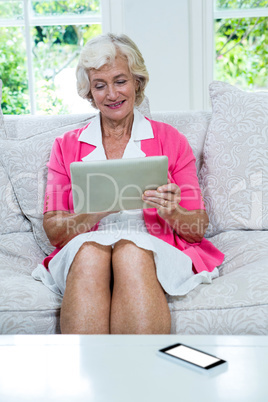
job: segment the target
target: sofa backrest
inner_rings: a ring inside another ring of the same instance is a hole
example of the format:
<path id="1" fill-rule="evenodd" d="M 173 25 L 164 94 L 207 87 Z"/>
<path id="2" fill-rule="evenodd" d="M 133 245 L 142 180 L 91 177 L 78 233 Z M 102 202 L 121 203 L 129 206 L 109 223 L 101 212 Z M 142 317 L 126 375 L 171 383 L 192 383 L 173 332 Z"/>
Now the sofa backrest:
<path id="1" fill-rule="evenodd" d="M 177 129 L 181 133 L 185 135 L 189 142 L 193 150 L 194 154 L 196 158 L 196 162 L 197 172 L 199 173 L 202 164 L 203 158 L 203 149 L 206 135 L 207 131 L 211 118 L 211 112 L 199 111 L 190 111 L 186 112 L 182 111 L 175 112 L 152 112 L 152 118 L 157 121 L 161 121 L 171 125 Z"/>
<path id="2" fill-rule="evenodd" d="M 20 139 L 32 137 L 36 135 L 58 129 L 62 133 L 76 124 L 80 127 L 87 124 L 90 118 L 94 117 L 94 113 L 89 114 L 78 114 L 66 115 L 44 116 L 31 116 L 27 115 L 23 116 L 13 115 L 5 115 L 4 120 L 5 124 L 6 138 L 11 139 Z M 203 147 L 208 126 L 211 119 L 211 112 L 197 111 L 188 112 L 178 111 L 169 112 L 152 112 L 150 116 L 153 120 L 164 122 L 173 126 L 180 132 L 186 136 L 192 148 L 197 160 L 197 171 L 199 172 L 202 163 L 203 153 Z"/>

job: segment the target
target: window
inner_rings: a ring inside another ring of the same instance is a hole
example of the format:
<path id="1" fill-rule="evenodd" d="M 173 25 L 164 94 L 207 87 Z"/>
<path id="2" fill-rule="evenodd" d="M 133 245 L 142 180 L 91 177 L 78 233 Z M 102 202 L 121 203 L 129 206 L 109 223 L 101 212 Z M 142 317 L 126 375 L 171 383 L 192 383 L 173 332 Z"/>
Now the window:
<path id="1" fill-rule="evenodd" d="M 215 0 L 214 5 L 215 50 L 214 79 L 225 81 L 245 89 L 268 89 L 268 0 L 257 1 L 253 0 Z"/>
<path id="2" fill-rule="evenodd" d="M 31 0 L 0 0 L 0 77 L 3 82 L 2 105 L 3 113 L 8 114 L 55 114 L 74 113 L 89 110 L 90 105 L 77 95 L 74 75 L 81 47 L 91 38 L 102 32 L 101 19 L 100 0 L 41 0 L 37 1 Z"/>

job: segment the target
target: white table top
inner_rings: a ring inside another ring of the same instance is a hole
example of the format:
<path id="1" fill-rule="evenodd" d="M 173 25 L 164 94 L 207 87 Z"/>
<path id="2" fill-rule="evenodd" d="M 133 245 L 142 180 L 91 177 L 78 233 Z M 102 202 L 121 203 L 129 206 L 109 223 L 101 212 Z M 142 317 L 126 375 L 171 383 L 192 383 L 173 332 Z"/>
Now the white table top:
<path id="1" fill-rule="evenodd" d="M 1 335 L 0 340 L 0 402 L 76 401 L 99 402 L 160 402 L 170 401 L 193 402 L 197 401 L 216 402 L 220 401 L 263 402 L 268 401 L 268 336 L 191 336 L 169 335 L 139 336 L 101 335 L 97 336 L 33 335 Z M 222 373 L 212 376 L 205 375 L 166 360 L 157 355 L 157 350 L 177 342 L 184 343 L 220 357 L 228 361 L 228 370 Z"/>

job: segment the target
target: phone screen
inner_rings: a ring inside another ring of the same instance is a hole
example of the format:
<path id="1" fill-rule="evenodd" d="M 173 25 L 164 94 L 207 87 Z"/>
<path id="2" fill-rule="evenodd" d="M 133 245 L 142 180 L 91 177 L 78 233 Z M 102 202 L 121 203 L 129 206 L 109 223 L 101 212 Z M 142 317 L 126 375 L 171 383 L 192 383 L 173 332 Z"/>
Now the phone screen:
<path id="1" fill-rule="evenodd" d="M 192 348 L 182 344 L 178 344 L 161 350 L 163 352 L 170 355 L 183 360 L 184 361 L 191 363 L 201 368 L 208 369 L 223 363 L 225 363 L 225 361 L 221 359 L 216 357 Z"/>

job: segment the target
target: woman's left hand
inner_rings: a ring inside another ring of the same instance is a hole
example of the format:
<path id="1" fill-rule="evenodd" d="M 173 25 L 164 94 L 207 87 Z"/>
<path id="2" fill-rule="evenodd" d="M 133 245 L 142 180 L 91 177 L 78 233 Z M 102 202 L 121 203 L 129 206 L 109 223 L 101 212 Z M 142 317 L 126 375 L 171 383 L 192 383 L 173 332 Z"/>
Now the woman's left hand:
<path id="1" fill-rule="evenodd" d="M 145 202 L 154 207 L 158 209 L 158 214 L 164 219 L 170 218 L 175 214 L 179 207 L 179 204 L 181 200 L 181 192 L 179 187 L 175 183 L 171 183 L 168 178 L 168 184 L 158 187 L 157 190 L 146 190 L 143 195 L 142 198 Z"/>

